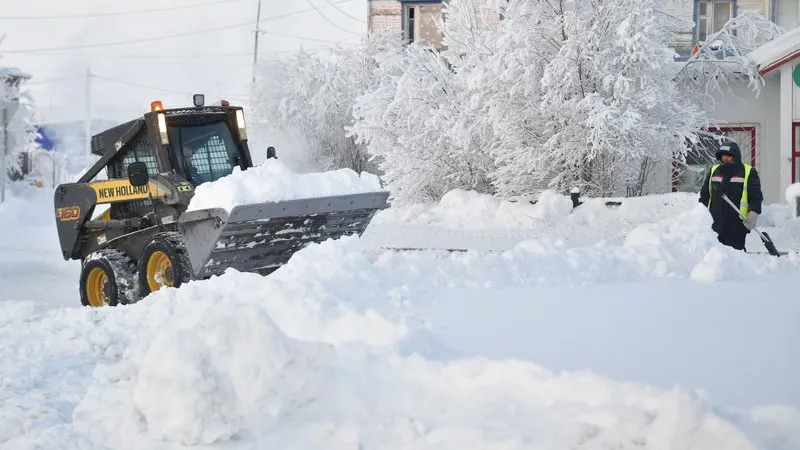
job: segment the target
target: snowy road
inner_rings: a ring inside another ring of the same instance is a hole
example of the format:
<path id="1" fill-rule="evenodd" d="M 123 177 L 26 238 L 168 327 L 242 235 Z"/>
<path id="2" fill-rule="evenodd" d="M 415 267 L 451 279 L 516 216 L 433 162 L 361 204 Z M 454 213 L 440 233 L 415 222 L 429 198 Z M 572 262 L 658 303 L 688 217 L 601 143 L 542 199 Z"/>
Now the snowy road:
<path id="1" fill-rule="evenodd" d="M 800 259 L 741 254 L 717 246 L 691 196 L 637 200 L 618 210 L 589 207 L 564 216 L 559 198 L 535 207 L 496 207 L 464 196 L 429 210 L 396 209 L 380 216 L 365 237 L 311 247 L 297 254 L 290 264 L 268 277 L 235 273 L 155 294 L 134 306 L 96 310 L 77 307 L 78 264 L 59 258 L 47 194 L 0 208 L 0 277 L 0 448 L 177 449 L 185 445 L 220 444 L 220 448 L 316 448 L 354 448 L 454 448 L 503 446 L 510 448 L 590 446 L 696 448 L 710 442 L 713 448 L 800 450 L 800 336 L 796 278 Z M 470 253 L 380 252 L 379 245 L 460 246 L 479 249 Z M 782 225 L 769 231 L 793 246 L 798 224 L 771 214 Z"/>
<path id="2" fill-rule="evenodd" d="M 780 286 L 792 281 L 793 274 L 751 282 L 732 282 L 716 285 L 706 285 L 687 280 L 672 280 L 609 284 L 587 288 L 556 286 L 497 288 L 487 292 L 471 289 L 446 289 L 429 294 L 437 300 L 419 309 L 419 313 L 430 321 L 433 332 L 442 343 L 466 356 L 483 356 L 498 360 L 515 358 L 534 362 L 552 370 L 580 371 L 587 370 L 621 381 L 645 382 L 667 390 L 676 386 L 687 389 L 700 388 L 716 401 L 732 406 L 750 408 L 763 404 L 782 403 L 800 407 L 800 360 L 795 343 L 800 342 L 800 302 L 785 293 Z"/>

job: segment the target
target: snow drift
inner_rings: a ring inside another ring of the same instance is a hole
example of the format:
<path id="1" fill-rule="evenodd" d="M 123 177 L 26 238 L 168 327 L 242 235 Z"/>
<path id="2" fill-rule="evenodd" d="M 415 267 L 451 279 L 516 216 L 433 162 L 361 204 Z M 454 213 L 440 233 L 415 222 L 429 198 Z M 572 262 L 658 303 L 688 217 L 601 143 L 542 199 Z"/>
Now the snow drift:
<path id="1" fill-rule="evenodd" d="M 198 186 L 188 208 L 189 211 L 211 208 L 223 208 L 230 211 L 236 205 L 279 201 L 324 196 L 329 196 L 381 191 L 380 179 L 375 175 L 364 172 L 359 174 L 350 169 L 342 169 L 331 171 L 300 174 L 293 172 L 276 159 L 269 159 L 262 164 L 244 171 L 235 167 L 233 173 L 213 182 L 205 183 Z"/>
<path id="2" fill-rule="evenodd" d="M 682 392 L 664 392 L 638 385 L 617 383 L 591 374 L 555 374 L 527 362 L 468 359 L 435 363 L 416 356 L 384 356 L 366 351 L 339 349 L 323 343 L 301 343 L 283 334 L 261 306 L 247 306 L 209 297 L 201 301 L 179 294 L 173 299 L 158 300 L 177 303 L 174 313 L 129 348 L 122 363 L 96 371 L 100 383 L 92 387 L 75 412 L 76 428 L 114 448 L 152 447 L 157 440 L 190 445 L 257 440 L 263 447 L 296 448 L 339 447 L 392 448 L 444 448 L 485 447 L 501 444 L 506 448 L 571 448 L 575 446 L 609 446 L 617 448 L 702 448 L 753 449 L 757 442 L 734 421 L 717 414 L 702 398 Z M 205 288 L 214 290 L 213 281 Z"/>
<path id="3" fill-rule="evenodd" d="M 93 385 L 75 410 L 75 429 L 112 448 L 151 448 L 161 441 L 190 445 L 223 443 L 293 448 L 325 447 L 438 448 L 488 447 L 501 444 L 506 448 L 604 446 L 619 448 L 756 448 L 760 440 L 747 425 L 750 419 L 718 413 L 708 400 L 685 391 L 665 392 L 638 384 L 620 383 L 588 373 L 553 373 L 529 362 L 480 358 L 428 359 L 408 347 L 409 341 L 418 345 L 427 330 L 398 307 L 385 309 L 386 297 L 397 290 L 396 265 L 385 259 L 372 263 L 358 248 L 358 239 L 313 246 L 297 255 L 302 256 L 268 278 L 231 271 L 224 276 L 157 293 L 130 308 L 145 320 L 117 363 L 98 365 Z M 426 267 L 420 260 L 412 266 L 431 276 L 423 285 L 442 283 L 453 277 L 433 269 L 438 261 L 429 259 Z M 501 262 L 499 258 L 489 261 L 460 261 L 474 275 Z M 325 333 L 314 328 L 327 322 L 347 321 L 349 327 L 330 326 Z M 373 311 L 368 305 L 382 302 L 383 312 Z M 379 324 L 387 329 L 383 338 L 376 338 Z M 360 285 L 358 294 L 344 285 Z"/>
<path id="4" fill-rule="evenodd" d="M 389 241 L 392 246 L 404 247 L 467 248 L 486 250 L 511 250 L 522 241 L 544 241 L 567 248 L 584 248 L 602 243 L 622 246 L 637 227 L 670 221 L 689 211 L 695 211 L 694 217 L 687 220 L 698 222 L 686 226 L 703 234 L 705 240 L 710 236 L 710 222 L 703 218 L 708 212 L 698 208 L 698 194 L 678 193 L 629 198 L 581 198 L 581 205 L 573 209 L 571 198 L 547 190 L 534 199 L 503 200 L 473 191 L 453 190 L 445 195 L 439 203 L 396 206 L 378 212 L 364 235 L 365 242 L 380 244 Z M 763 205 L 759 228 L 768 231 L 781 250 L 800 251 L 800 226 L 792 219 L 793 214 L 788 205 Z M 757 235 L 751 232 L 747 244 L 748 251 L 766 251 Z M 687 239 L 694 239 L 689 232 Z"/>

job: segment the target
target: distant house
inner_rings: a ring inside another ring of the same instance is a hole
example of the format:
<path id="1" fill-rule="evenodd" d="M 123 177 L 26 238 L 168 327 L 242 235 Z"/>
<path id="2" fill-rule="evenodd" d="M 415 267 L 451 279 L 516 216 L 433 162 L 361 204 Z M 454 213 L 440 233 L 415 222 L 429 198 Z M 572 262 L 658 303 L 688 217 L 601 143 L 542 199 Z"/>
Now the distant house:
<path id="1" fill-rule="evenodd" d="M 449 0 L 368 0 L 368 28 L 370 32 L 386 30 L 401 31 L 405 40 L 409 42 L 421 42 L 435 48 L 442 48 L 442 35 L 438 25 L 444 18 L 443 13 L 443 5 L 447 4 Z M 482 18 L 484 11 L 489 20 L 500 20 L 500 16 L 489 0 L 475 0 L 474 3 Z"/>
<path id="2" fill-rule="evenodd" d="M 671 0 L 664 8 L 664 12 L 690 25 L 684 32 L 678 34 L 673 47 L 683 60 L 687 60 L 696 45 L 701 45 L 706 41 L 707 37 L 721 30 L 725 23 L 731 19 L 745 12 L 757 13 L 767 18 L 788 30 L 798 27 L 800 23 L 800 0 Z"/>

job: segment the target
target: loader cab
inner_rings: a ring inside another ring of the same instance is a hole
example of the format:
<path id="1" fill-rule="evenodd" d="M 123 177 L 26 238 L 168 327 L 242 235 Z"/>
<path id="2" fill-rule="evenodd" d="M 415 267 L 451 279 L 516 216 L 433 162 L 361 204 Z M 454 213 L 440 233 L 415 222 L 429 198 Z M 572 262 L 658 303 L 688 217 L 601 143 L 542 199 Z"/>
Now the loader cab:
<path id="1" fill-rule="evenodd" d="M 133 163 L 143 163 L 150 177 L 159 174 L 174 174 L 196 186 L 208 182 L 217 180 L 232 173 L 235 167 L 245 170 L 253 166 L 247 142 L 247 136 L 243 110 L 224 101 L 219 105 L 205 106 L 195 98 L 195 107 L 165 109 L 160 101 L 151 102 L 151 111 L 138 118 L 102 132 L 92 137 L 92 152 L 102 158 L 78 180 L 83 184 L 93 180 L 104 167 L 109 179 L 128 179 L 128 167 Z M 145 199 L 111 205 L 104 217 L 113 218 L 136 217 L 152 209 L 151 200 Z"/>
<path id="2" fill-rule="evenodd" d="M 232 173 L 235 167 L 242 167 L 242 157 L 239 147 L 225 121 L 217 121 L 208 123 L 194 124 L 180 124 L 168 126 L 169 146 L 169 155 L 172 167 L 184 178 L 196 186 L 208 182 L 215 181 Z"/>
<path id="3" fill-rule="evenodd" d="M 194 108 L 185 108 L 164 110 L 159 102 L 152 102 L 150 117 L 146 120 L 156 129 L 161 146 L 165 151 L 164 162 L 168 169 L 184 178 L 195 186 L 214 181 L 231 174 L 236 166 L 243 170 L 253 166 L 247 144 L 247 136 L 243 110 L 239 107 L 231 107 L 225 100 L 218 106 L 204 106 L 202 97 L 194 96 Z"/>

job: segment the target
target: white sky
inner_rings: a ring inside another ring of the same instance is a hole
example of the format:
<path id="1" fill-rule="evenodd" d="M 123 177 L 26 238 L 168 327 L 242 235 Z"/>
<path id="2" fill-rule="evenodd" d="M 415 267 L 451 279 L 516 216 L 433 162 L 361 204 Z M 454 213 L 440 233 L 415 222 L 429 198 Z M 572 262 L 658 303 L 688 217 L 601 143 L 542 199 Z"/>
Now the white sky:
<path id="1" fill-rule="evenodd" d="M 0 44 L 0 67 L 17 67 L 33 75 L 30 86 L 45 121 L 82 120 L 85 116 L 86 69 L 88 64 L 96 77 L 91 78 L 91 104 L 93 117 L 104 116 L 116 120 L 128 120 L 148 109 L 151 100 L 160 99 L 169 107 L 191 105 L 191 92 L 205 93 L 207 104 L 224 97 L 235 103 L 245 102 L 252 73 L 253 36 L 258 0 L 139 0 L 128 2 L 105 0 L 0 0 L 0 33 L 5 34 L 5 41 Z M 366 0 L 262 0 L 261 27 L 268 34 L 262 34 L 258 44 L 260 57 L 301 49 L 323 49 L 334 44 L 325 41 L 357 43 L 366 29 Z M 69 15 L 99 14 L 179 7 L 206 3 L 215 4 L 166 11 L 82 18 L 62 18 Z M 154 38 L 198 31 L 207 31 L 200 34 L 128 44 L 66 49 L 62 48 Z M 52 49 L 46 52 L 16 52 L 30 49 Z M 135 87 L 120 81 L 152 87 Z M 51 20 L 41 16 L 63 16 Z M 209 29 L 231 27 L 216 32 Z M 271 17 L 292 14 L 282 19 Z M 22 20 L 19 16 L 39 18 Z"/>

